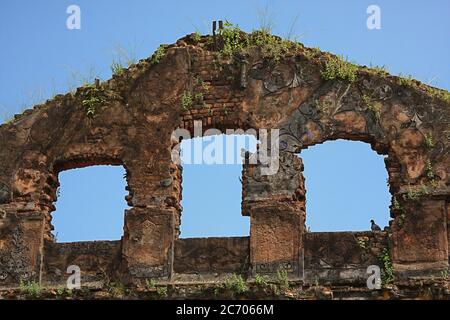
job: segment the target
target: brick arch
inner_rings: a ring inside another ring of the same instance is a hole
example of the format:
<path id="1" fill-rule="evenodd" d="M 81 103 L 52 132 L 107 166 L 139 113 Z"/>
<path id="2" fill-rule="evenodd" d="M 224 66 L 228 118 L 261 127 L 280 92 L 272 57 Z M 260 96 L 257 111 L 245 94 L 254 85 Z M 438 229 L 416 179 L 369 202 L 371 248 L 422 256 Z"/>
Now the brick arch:
<path id="1" fill-rule="evenodd" d="M 380 238 L 378 242 L 389 248 L 398 277 L 408 277 L 412 275 L 423 275 L 446 267 L 446 262 L 448 243 L 446 239 L 445 223 L 441 224 L 439 234 L 434 233 L 437 229 L 425 231 L 423 228 L 429 218 L 436 225 L 446 219 L 445 201 L 438 190 L 444 186 L 447 175 L 442 168 L 434 173 L 431 179 L 426 170 L 437 170 L 431 163 L 438 164 L 446 150 L 441 139 L 438 150 L 430 150 L 425 147 L 427 137 L 437 134 L 433 125 L 423 123 L 421 119 L 426 118 L 426 114 L 419 117 L 417 111 L 391 102 L 380 101 L 380 113 L 376 120 L 373 110 L 359 107 L 365 102 L 358 88 L 354 88 L 357 99 L 340 103 L 346 94 L 351 94 L 350 84 L 337 81 L 331 87 L 338 88 L 330 90 L 330 85 L 325 82 L 326 93 L 320 88 L 297 108 L 289 119 L 282 124 L 280 140 L 285 152 L 296 153 L 311 146 L 332 140 L 343 139 L 369 143 L 374 151 L 387 156 L 385 162 L 389 178 L 389 188 L 392 198 L 390 214 L 393 219 L 391 227 L 385 238 Z M 305 248 L 307 253 L 309 246 L 318 246 L 317 242 L 326 240 L 310 239 L 311 235 L 306 235 Z M 410 244 L 411 237 L 414 238 L 414 253 L 405 248 Z M 328 107 L 320 104 L 330 96 L 334 97 Z M 406 240 L 405 222 L 413 230 Z M 426 245 L 431 242 L 438 244 L 430 252 Z M 392 88 L 387 85 L 383 87 L 383 92 L 393 92 Z M 399 121 L 398 111 L 402 108 L 404 113 Z M 421 255 L 420 262 L 415 261 L 417 254 Z M 423 211 L 426 207 L 430 212 Z M 344 86 L 345 90 L 340 89 Z"/>

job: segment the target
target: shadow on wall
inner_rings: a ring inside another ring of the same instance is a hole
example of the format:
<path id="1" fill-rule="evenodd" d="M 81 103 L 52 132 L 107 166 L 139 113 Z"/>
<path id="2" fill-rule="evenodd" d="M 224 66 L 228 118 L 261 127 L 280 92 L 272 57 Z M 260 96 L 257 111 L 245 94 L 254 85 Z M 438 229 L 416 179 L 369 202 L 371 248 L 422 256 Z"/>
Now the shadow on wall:
<path id="1" fill-rule="evenodd" d="M 299 154 L 304 163 L 304 172 L 306 188 L 306 225 L 313 231 L 357 231 L 370 230 L 370 220 L 373 219 L 382 228 L 388 225 L 390 218 L 389 207 L 391 199 L 387 183 L 388 175 L 384 161 L 384 156 L 378 154 L 372 150 L 369 144 L 360 142 L 341 140 L 329 141 L 322 144 L 310 147 Z"/>

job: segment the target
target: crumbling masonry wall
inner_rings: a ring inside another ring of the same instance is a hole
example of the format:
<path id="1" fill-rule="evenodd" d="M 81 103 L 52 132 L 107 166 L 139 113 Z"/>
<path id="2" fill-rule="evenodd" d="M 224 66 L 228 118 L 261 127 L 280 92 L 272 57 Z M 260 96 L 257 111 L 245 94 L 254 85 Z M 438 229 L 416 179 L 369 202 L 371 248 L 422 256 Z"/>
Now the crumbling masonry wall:
<path id="1" fill-rule="evenodd" d="M 334 284 L 363 282 L 367 265 L 378 264 L 382 249 L 388 249 L 397 279 L 440 275 L 449 265 L 450 223 L 450 104 L 441 91 L 414 81 L 406 83 L 397 77 L 363 67 L 357 69 L 355 81 L 340 78 L 324 79 L 322 71 L 333 56 L 297 45 L 278 59 L 269 59 L 261 48 L 252 47 L 238 60 L 219 54 L 220 46 L 212 37 L 202 37 L 200 41 L 188 36 L 164 48 L 164 56 L 157 62 L 154 58 L 144 59 L 107 81 L 79 88 L 74 94 L 60 95 L 15 117 L 13 121 L 0 126 L 0 287 L 17 286 L 21 279 L 57 284 L 65 282 L 67 266 L 74 264 L 80 266 L 84 282 L 115 279 L 130 283 L 139 283 L 147 279 L 178 280 L 200 280 L 231 273 L 274 274 L 281 268 L 287 271 L 290 278 L 308 281 L 321 281 Z M 171 150 L 177 142 L 170 138 L 174 129 L 183 128 L 194 134 L 194 121 L 200 121 L 204 129 L 280 129 L 280 168 L 274 176 L 261 175 L 262 164 L 244 165 L 242 213 L 251 219 L 250 237 L 234 238 L 178 239 L 181 216 L 181 167 L 172 161 Z M 312 145 L 335 139 L 357 140 L 369 143 L 375 152 L 385 155 L 392 201 L 390 229 L 385 232 L 308 233 L 305 229 L 305 193 L 302 161 L 295 154 Z M 58 175 L 60 171 L 100 164 L 123 165 L 126 170 L 129 209 L 124 214 L 124 233 L 121 241 L 57 244 L 51 235 L 54 204 L 57 199 Z"/>

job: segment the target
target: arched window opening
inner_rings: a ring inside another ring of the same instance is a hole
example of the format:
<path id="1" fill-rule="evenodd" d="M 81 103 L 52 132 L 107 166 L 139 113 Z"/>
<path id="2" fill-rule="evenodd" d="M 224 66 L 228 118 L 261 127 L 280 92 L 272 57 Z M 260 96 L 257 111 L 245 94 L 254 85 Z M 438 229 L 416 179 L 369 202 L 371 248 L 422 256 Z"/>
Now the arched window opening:
<path id="1" fill-rule="evenodd" d="M 181 238 L 209 237 L 220 236 L 248 236 L 250 225 L 249 218 L 241 215 L 242 187 L 242 158 L 241 153 L 242 149 L 252 152 L 256 151 L 256 138 L 251 135 L 217 135 L 184 140 L 181 145 L 181 158 L 183 169 L 182 192 L 182 202 L 183 210 L 181 220 Z"/>
<path id="2" fill-rule="evenodd" d="M 303 159 L 306 191 L 306 224 L 309 231 L 358 231 L 371 230 L 371 219 L 382 229 L 389 224 L 389 208 L 391 197 L 387 184 L 388 176 L 384 161 L 384 156 L 379 155 L 371 149 L 369 144 L 361 142 L 342 140 L 337 140 L 310 147 L 298 155 Z"/>
<path id="3" fill-rule="evenodd" d="M 124 212 L 128 207 L 124 199 L 127 193 L 125 189 L 126 185 L 126 172 L 123 166 L 111 166 L 101 165 L 69 170 L 60 172 L 58 176 L 60 184 L 56 206 L 56 211 L 52 213 L 53 234 L 57 242 L 69 242 L 103 240 L 119 240 L 123 234 Z"/>

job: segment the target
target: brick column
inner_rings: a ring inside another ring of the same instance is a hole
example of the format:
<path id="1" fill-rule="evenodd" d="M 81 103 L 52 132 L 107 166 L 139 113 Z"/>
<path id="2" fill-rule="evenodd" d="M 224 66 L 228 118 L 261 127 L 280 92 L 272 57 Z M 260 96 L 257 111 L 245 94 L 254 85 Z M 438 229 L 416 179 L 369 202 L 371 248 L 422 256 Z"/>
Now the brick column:
<path id="1" fill-rule="evenodd" d="M 20 281 L 40 281 L 40 272 L 43 244 L 44 219 L 44 215 L 38 212 L 16 213 L 18 212 L 0 209 L 0 286 L 15 286 L 19 285 Z"/>
<path id="2" fill-rule="evenodd" d="M 407 278 L 417 276 L 433 276 L 440 275 L 442 271 L 448 269 L 448 242 L 445 200 L 441 199 L 426 198 L 421 198 L 413 200 L 400 201 L 403 212 L 402 216 L 397 216 L 392 226 L 392 256 L 394 269 L 399 278 Z"/>
<path id="3" fill-rule="evenodd" d="M 305 200 L 304 179 L 302 174 L 303 168 L 301 159 L 294 155 L 286 153 L 280 155 L 280 164 L 278 172 L 273 175 L 265 176 L 261 175 L 261 165 L 244 165 L 243 174 L 243 214 L 251 216 L 250 245 L 250 261 L 252 274 L 276 274 L 279 269 L 286 270 L 290 278 L 296 278 L 301 277 L 301 255 L 303 247 L 303 237 L 305 230 Z"/>
<path id="4" fill-rule="evenodd" d="M 131 278 L 131 282 L 148 279 L 169 279 L 172 273 L 173 257 L 173 246 L 175 234 L 175 221 L 176 213 L 174 209 L 164 209 L 153 207 L 135 208 L 126 211 L 122 253 L 123 257 L 123 264 L 127 273 Z"/>

